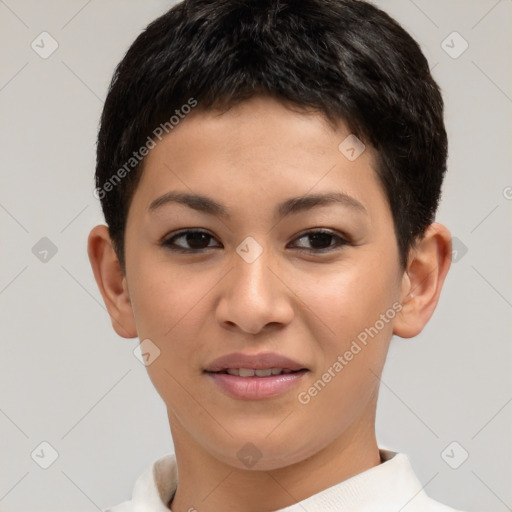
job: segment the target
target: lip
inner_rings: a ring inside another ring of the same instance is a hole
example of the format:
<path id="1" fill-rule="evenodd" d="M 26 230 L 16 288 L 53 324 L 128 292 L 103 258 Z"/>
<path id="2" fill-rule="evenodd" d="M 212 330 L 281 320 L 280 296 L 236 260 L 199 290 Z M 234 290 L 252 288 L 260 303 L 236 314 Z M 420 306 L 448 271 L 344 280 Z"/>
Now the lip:
<path id="1" fill-rule="evenodd" d="M 217 372 L 235 368 L 247 368 L 256 369 L 277 368 L 288 369 L 293 371 L 297 371 L 301 369 L 307 369 L 304 365 L 280 354 L 266 352 L 264 353 L 251 355 L 240 353 L 234 353 L 219 357 L 210 363 L 205 369 L 206 372 Z"/>
<path id="2" fill-rule="evenodd" d="M 309 371 L 304 369 L 294 373 L 277 375 L 265 377 L 242 377 L 226 374 L 228 373 L 206 373 L 219 388 L 233 398 L 245 400 L 262 400 L 276 397 L 288 391 L 299 384 L 304 374 Z"/>
<path id="3" fill-rule="evenodd" d="M 304 374 L 309 371 L 305 366 L 287 357 L 273 353 L 264 353 L 253 355 L 234 353 L 216 359 L 210 363 L 204 371 L 220 389 L 231 397 L 244 400 L 261 400 L 276 397 L 288 391 L 299 384 Z M 250 377 L 242 377 L 225 373 L 218 373 L 235 368 L 244 368 L 257 369 L 280 368 L 290 370 L 294 373 L 267 376 L 263 377 L 256 376 Z"/>

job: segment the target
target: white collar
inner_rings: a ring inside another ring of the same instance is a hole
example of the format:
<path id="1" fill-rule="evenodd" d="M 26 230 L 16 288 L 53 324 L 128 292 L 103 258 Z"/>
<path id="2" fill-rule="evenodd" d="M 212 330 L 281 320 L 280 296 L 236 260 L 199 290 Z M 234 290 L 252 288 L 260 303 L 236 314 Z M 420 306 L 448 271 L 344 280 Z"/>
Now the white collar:
<path id="1" fill-rule="evenodd" d="M 391 510 L 428 512 L 457 512 L 427 497 L 414 473 L 406 455 L 382 449 L 380 451 L 382 463 L 320 492 L 300 502 L 275 512 L 338 512 L 342 510 L 373 512 L 387 512 Z M 109 509 L 105 512 L 170 512 L 167 506 L 177 488 L 178 476 L 175 454 L 168 454 L 158 459 L 146 469 L 136 481 L 131 500 Z"/>

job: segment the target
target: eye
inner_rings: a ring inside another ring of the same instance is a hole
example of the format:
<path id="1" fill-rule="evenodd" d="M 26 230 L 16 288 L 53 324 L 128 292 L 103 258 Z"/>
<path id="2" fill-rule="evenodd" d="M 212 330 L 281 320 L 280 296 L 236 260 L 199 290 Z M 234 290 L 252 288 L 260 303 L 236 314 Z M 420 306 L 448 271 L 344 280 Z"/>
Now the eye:
<path id="1" fill-rule="evenodd" d="M 299 248 L 311 252 L 327 252 L 343 246 L 349 244 L 348 240 L 333 232 L 325 230 L 317 230 L 304 233 L 298 238 L 295 240 L 306 240 L 306 244 L 309 243 L 310 247 L 305 246 L 304 244 L 299 244 Z"/>
<path id="2" fill-rule="evenodd" d="M 222 247 L 222 245 L 210 244 L 216 240 L 212 235 L 203 230 L 196 229 L 194 230 L 188 229 L 176 233 L 170 237 L 165 238 L 161 243 L 161 245 L 175 252 L 189 253 L 200 252 L 212 247 Z M 343 246 L 350 243 L 347 239 L 333 232 L 326 230 L 312 230 L 304 233 L 294 240 L 299 241 L 304 240 L 305 242 L 293 244 L 301 250 L 312 252 L 327 252 Z"/>
<path id="3" fill-rule="evenodd" d="M 212 247 L 220 247 L 218 246 L 209 244 L 210 241 L 214 240 L 214 237 L 207 232 L 202 230 L 184 230 L 177 233 L 170 237 L 164 239 L 161 243 L 163 246 L 177 252 L 183 252 L 188 253 L 200 251 Z M 180 243 L 176 242 L 180 241 Z"/>

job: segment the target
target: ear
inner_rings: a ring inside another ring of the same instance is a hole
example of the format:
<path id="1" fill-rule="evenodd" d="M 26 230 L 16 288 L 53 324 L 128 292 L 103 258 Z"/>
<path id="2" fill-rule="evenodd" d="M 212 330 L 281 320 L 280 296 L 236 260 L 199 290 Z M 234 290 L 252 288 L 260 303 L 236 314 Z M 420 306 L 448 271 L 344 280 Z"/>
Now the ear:
<path id="1" fill-rule="evenodd" d="M 133 338 L 137 336 L 135 320 L 127 286 L 126 278 L 122 270 L 121 265 L 114 249 L 107 226 L 99 225 L 91 230 L 88 239 L 88 255 L 94 274 L 95 279 L 111 319 L 112 325 L 118 335 L 125 338 Z"/>
<path id="2" fill-rule="evenodd" d="M 395 319 L 393 334 L 405 338 L 410 338 L 419 334 L 423 329 L 431 317 L 437 305 L 443 284 L 451 264 L 452 245 L 451 234 L 445 226 L 434 222 L 426 230 L 424 235 L 410 252 L 406 271 L 403 276 L 400 301 L 402 305 L 402 309 Z"/>

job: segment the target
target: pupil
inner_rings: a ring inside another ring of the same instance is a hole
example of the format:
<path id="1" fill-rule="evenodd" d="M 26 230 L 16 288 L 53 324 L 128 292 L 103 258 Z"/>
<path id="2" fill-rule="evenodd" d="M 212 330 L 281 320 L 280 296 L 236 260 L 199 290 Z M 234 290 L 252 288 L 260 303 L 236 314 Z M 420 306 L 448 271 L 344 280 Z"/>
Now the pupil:
<path id="1" fill-rule="evenodd" d="M 204 248 L 204 244 L 200 243 L 203 241 L 203 242 L 210 236 L 204 233 L 189 233 L 187 236 L 187 243 L 188 243 L 190 247 L 197 249 Z M 207 243 L 206 246 L 208 245 Z"/>
<path id="2" fill-rule="evenodd" d="M 203 244 L 209 240 L 209 235 L 205 233 L 188 233 L 187 236 L 187 242 L 191 248 L 198 249 L 203 248 L 208 246 L 209 243 Z M 319 248 L 318 244 L 322 247 L 331 245 L 328 243 L 333 236 L 327 233 L 315 233 L 309 235 L 310 242 L 313 248 Z"/>
<path id="3" fill-rule="evenodd" d="M 310 242 L 312 242 L 311 245 L 315 248 L 317 248 L 314 241 L 316 240 L 317 242 L 320 241 L 320 245 L 326 245 L 329 246 L 330 244 L 328 243 L 330 238 L 333 236 L 327 233 L 316 233 L 314 234 L 309 235 L 311 238 Z M 326 243 L 322 244 L 322 242 Z"/>

